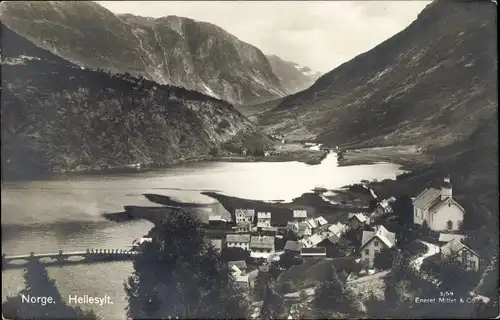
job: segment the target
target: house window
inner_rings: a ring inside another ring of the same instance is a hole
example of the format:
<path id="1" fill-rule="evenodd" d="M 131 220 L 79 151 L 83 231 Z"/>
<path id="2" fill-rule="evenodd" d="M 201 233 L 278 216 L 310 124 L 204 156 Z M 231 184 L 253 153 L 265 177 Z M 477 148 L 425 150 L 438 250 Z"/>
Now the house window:
<path id="1" fill-rule="evenodd" d="M 374 241 L 374 246 L 377 247 L 379 247 L 379 241 L 377 240 Z"/>
<path id="2" fill-rule="evenodd" d="M 365 249 L 365 251 L 364 251 L 366 255 L 369 255 L 369 249 Z"/>
<path id="3" fill-rule="evenodd" d="M 453 228 L 453 223 L 450 219 L 447 223 L 447 228 L 448 230 L 452 230 Z"/>
<path id="4" fill-rule="evenodd" d="M 470 271 L 471 270 L 475 270 L 476 268 L 476 262 L 472 260 L 469 262 Z"/>

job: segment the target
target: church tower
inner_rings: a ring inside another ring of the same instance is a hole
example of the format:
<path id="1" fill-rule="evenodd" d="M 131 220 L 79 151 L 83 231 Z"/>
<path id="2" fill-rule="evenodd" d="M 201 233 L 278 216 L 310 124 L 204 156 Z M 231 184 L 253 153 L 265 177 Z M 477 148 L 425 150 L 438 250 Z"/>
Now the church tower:
<path id="1" fill-rule="evenodd" d="M 441 200 L 445 200 L 447 198 L 452 198 L 452 187 L 451 180 L 449 176 L 445 177 L 443 182 L 444 182 L 441 188 Z"/>

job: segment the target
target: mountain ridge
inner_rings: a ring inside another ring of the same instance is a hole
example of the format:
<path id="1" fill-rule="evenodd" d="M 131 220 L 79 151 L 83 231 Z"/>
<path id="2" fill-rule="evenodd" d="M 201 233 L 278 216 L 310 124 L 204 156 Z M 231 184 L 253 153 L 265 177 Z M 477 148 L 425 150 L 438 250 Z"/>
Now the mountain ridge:
<path id="1" fill-rule="evenodd" d="M 414 22 L 404 30 L 370 50 L 354 58 L 322 76 L 308 89 L 285 97 L 277 107 L 259 115 L 259 123 L 269 130 L 288 134 L 291 138 L 310 139 L 333 146 L 343 144 L 354 144 L 362 146 L 405 144 L 418 144 L 425 148 L 441 147 L 469 136 L 483 119 L 488 119 L 496 111 L 497 61 L 491 58 L 496 55 L 496 42 L 483 40 L 496 37 L 494 4 L 488 2 L 474 3 L 438 1 L 425 8 Z"/>
<path id="2" fill-rule="evenodd" d="M 137 163 L 150 163 L 161 165 L 208 156 L 214 150 L 223 150 L 226 144 L 251 142 L 266 144 L 269 140 L 261 134 L 258 128 L 227 102 L 182 88 L 158 84 L 142 78 L 135 78 L 126 74 L 111 74 L 101 71 L 84 69 L 34 45 L 2 24 L 2 107 L 1 111 L 2 133 L 2 179 L 28 178 L 83 168 L 92 169 L 110 166 L 114 167 Z"/>
<path id="3" fill-rule="evenodd" d="M 128 73 L 135 76 L 141 76 L 161 84 L 169 84 L 195 90 L 238 104 L 259 103 L 281 97 L 286 93 L 264 54 L 257 48 L 239 39 L 216 25 L 176 16 L 157 18 L 138 17 L 130 14 L 116 15 L 107 9 L 94 2 L 66 2 L 56 1 L 36 2 L 25 1 L 21 2 L 4 2 L 0 5 L 1 19 L 10 28 L 37 45 L 78 65 L 95 69 L 102 69 L 116 73 Z"/>

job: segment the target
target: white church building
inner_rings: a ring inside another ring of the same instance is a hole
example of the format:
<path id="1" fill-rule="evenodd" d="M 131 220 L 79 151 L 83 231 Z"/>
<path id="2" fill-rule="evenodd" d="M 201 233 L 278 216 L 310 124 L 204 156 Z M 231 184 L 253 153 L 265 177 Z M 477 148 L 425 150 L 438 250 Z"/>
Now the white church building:
<path id="1" fill-rule="evenodd" d="M 435 188 L 428 188 L 421 192 L 417 197 L 413 198 L 413 213 L 414 223 L 422 225 L 425 220 L 431 230 L 452 232 L 458 230 L 464 217 L 465 209 L 452 198 L 452 186 L 449 176 L 444 181 L 443 185 L 440 190 Z"/>

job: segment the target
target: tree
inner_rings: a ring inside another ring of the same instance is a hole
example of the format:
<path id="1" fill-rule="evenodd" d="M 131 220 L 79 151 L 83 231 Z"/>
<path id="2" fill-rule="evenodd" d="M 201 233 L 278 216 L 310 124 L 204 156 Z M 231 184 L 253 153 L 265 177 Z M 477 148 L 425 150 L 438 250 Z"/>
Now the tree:
<path id="1" fill-rule="evenodd" d="M 170 317 L 191 318 L 247 318 L 247 307 L 242 293 L 235 285 L 233 277 L 226 263 L 221 256 L 205 237 L 201 221 L 190 214 L 181 210 L 175 210 L 160 224 L 154 226 L 147 236 L 153 240 L 144 246 L 143 253 L 137 257 L 133 264 L 134 272 L 129 278 L 125 285 L 128 302 L 127 313 L 130 318 L 153 318 L 157 319 Z"/>
<path id="2" fill-rule="evenodd" d="M 393 211 L 397 214 L 398 220 L 401 225 L 406 228 L 410 228 L 414 226 L 413 217 L 413 206 L 412 201 L 410 196 L 406 195 L 402 195 L 397 197 L 393 205 Z"/>
<path id="3" fill-rule="evenodd" d="M 274 281 L 270 281 L 267 285 L 264 294 L 263 304 L 262 305 L 259 316 L 259 319 L 278 319 L 283 317 L 285 310 L 283 302 L 283 297 L 276 289 L 276 285 Z"/>
<path id="4" fill-rule="evenodd" d="M 393 261 L 397 251 L 393 248 L 385 248 L 382 250 L 377 254 L 376 255 L 374 259 L 374 267 L 380 270 L 384 270 L 389 269 L 392 267 Z"/>
<path id="5" fill-rule="evenodd" d="M 474 271 L 468 271 L 466 267 L 460 260 L 456 259 L 457 258 L 456 254 L 452 254 L 447 257 L 443 259 L 440 272 L 438 277 L 441 282 L 441 287 L 445 290 L 453 291 L 456 295 L 463 296 L 467 296 L 469 291 L 478 283 L 479 279 L 479 275 Z"/>
<path id="6" fill-rule="evenodd" d="M 99 318 L 92 311 L 84 311 L 78 307 L 72 307 L 67 305 L 56 286 L 55 281 L 49 278 L 45 267 L 38 261 L 32 261 L 28 263 L 24 273 L 25 288 L 16 297 L 8 297 L 2 304 L 2 315 L 8 319 L 83 319 L 94 320 Z M 40 303 L 27 303 L 23 301 L 23 297 L 45 297 L 45 301 L 41 300 Z M 53 301 L 48 301 L 49 297 Z"/>
<path id="7" fill-rule="evenodd" d="M 243 260 L 247 263 L 249 263 L 252 259 L 250 255 L 250 252 L 241 248 L 237 247 L 227 247 L 222 249 L 221 254 L 222 259 L 227 262 L 230 261 L 238 261 Z"/>
<path id="8" fill-rule="evenodd" d="M 288 269 L 295 265 L 301 264 L 303 262 L 302 261 L 295 252 L 289 251 L 287 251 L 280 255 L 280 259 L 279 262 L 281 267 L 285 269 Z"/>
<path id="9" fill-rule="evenodd" d="M 334 266 L 331 267 L 330 274 L 330 279 L 322 284 L 317 288 L 313 302 L 314 308 L 317 312 L 319 317 L 329 318 L 333 312 L 337 312 L 349 314 L 355 311 L 354 304 L 354 295 L 351 290 L 347 288 L 345 280 L 341 279 Z"/>

